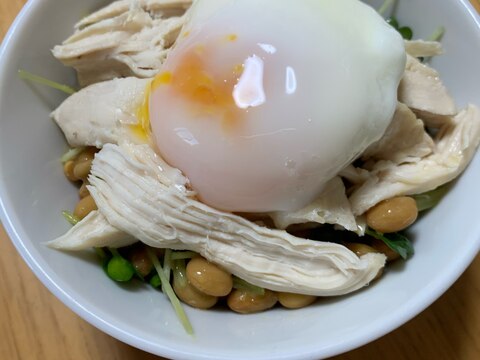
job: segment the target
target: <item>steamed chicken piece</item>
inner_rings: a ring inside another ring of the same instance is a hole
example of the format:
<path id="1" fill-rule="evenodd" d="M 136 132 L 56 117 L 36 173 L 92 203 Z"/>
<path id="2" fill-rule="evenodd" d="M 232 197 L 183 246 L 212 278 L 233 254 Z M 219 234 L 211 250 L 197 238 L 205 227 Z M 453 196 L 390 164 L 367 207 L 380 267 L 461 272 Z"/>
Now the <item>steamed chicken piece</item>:
<path id="1" fill-rule="evenodd" d="M 381 160 L 389 160 L 396 164 L 416 162 L 433 152 L 435 146 L 432 139 L 425 129 L 423 121 L 417 118 L 415 114 L 404 104 L 398 102 L 396 111 L 390 124 L 382 138 L 377 142 L 371 145 L 362 155 L 362 160 L 369 162 Z"/>
<path id="2" fill-rule="evenodd" d="M 383 200 L 403 195 L 418 194 L 432 190 L 454 179 L 461 174 L 473 157 L 480 142 L 480 111 L 476 106 L 470 105 L 442 127 L 435 138 L 435 147 L 433 153 L 413 163 L 398 164 L 391 161 L 378 161 L 370 170 L 369 177 L 367 181 L 359 185 L 349 198 L 355 215 L 360 215 L 376 204 Z"/>
<path id="3" fill-rule="evenodd" d="M 441 55 L 443 54 L 443 48 L 441 43 L 436 41 L 427 41 L 419 39 L 414 40 L 405 40 L 405 47 L 407 54 L 414 58 L 427 57 L 431 57 Z"/>
<path id="4" fill-rule="evenodd" d="M 343 169 L 339 174 L 340 177 L 347 180 L 355 186 L 361 184 L 365 182 L 370 178 L 370 174 L 368 170 L 361 168 L 356 167 L 352 164 L 350 164 L 350 165 Z"/>
<path id="5" fill-rule="evenodd" d="M 321 224 L 334 224 L 339 225 L 345 229 L 351 231 L 356 232 L 360 231 L 357 224 L 347 197 L 345 187 L 340 177 L 335 177 L 328 182 L 319 197 L 309 205 L 297 211 L 285 212 L 275 212 L 269 214 L 277 228 L 282 229 L 286 229 L 289 225 L 296 224 L 301 224 L 311 222 Z"/>
<path id="6" fill-rule="evenodd" d="M 135 3 L 148 13 L 154 18 L 168 18 L 174 16 L 180 16 L 184 14 L 186 10 L 190 7 L 192 0 L 120 0 L 118 1 L 114 1 L 80 20 L 75 26 L 75 30 L 81 30 L 91 25 L 104 20 L 112 19 L 123 14 L 128 12 Z"/>
<path id="7" fill-rule="evenodd" d="M 216 263 L 232 273 L 253 284 L 273 290 L 325 296 L 346 294 L 362 287 L 371 282 L 385 263 L 385 256 L 381 254 L 368 254 L 359 258 L 343 246 L 297 238 L 284 231 L 261 227 L 236 215 L 215 210 L 198 201 L 184 188 L 164 183 L 164 179 L 170 178 L 164 171 L 171 171 L 148 145 L 106 145 L 96 156 L 93 163 L 89 189 L 101 212 L 113 226 L 154 247 L 196 251 L 210 261 Z"/>
<path id="8" fill-rule="evenodd" d="M 407 66 L 398 90 L 398 100 L 406 105 L 413 110 L 422 114 L 422 118 L 428 126 L 436 127 L 440 126 L 446 121 L 448 121 L 448 117 L 456 114 L 457 110 L 454 102 L 440 79 L 439 73 L 434 69 L 425 64 L 423 64 L 417 59 L 411 56 L 407 56 Z"/>
<path id="9" fill-rule="evenodd" d="M 47 242 L 47 245 L 53 248 L 65 250 L 72 250 L 76 251 L 89 249 L 93 247 L 110 247 L 117 248 L 127 246 L 137 242 L 137 239 L 126 233 L 112 226 L 100 212 L 95 210 L 70 229 L 67 233 L 54 240 Z"/>
<path id="10" fill-rule="evenodd" d="M 142 78 L 153 77 L 159 70 L 169 49 L 176 39 L 185 21 L 183 14 L 192 2 L 184 0 L 171 1 L 161 0 L 152 1 L 119 1 L 100 11 L 89 16 L 78 24 L 76 32 L 61 45 L 54 46 L 53 55 L 65 65 L 74 67 L 77 71 L 79 81 L 82 86 L 119 77 L 135 76 Z"/>
<path id="11" fill-rule="evenodd" d="M 92 146 L 99 148 L 108 143 L 118 143 L 125 140 L 134 142 L 138 140 L 131 130 L 133 126 L 139 124 L 138 112 L 145 100 L 147 86 L 151 83 L 149 79 L 130 78 L 116 79 L 91 85 L 79 91 L 66 99 L 51 115 L 63 132 L 68 142 L 71 147 Z"/>
<path id="12" fill-rule="evenodd" d="M 99 247 L 106 246 L 114 248 L 125 246 L 137 241 L 134 237 L 116 227 L 112 226 L 100 211 L 93 211 L 74 226 L 65 234 L 47 243 L 48 246 L 58 249 L 75 251 L 88 249 L 92 247 Z M 157 180 L 169 188 L 174 189 L 189 197 L 194 197 L 195 193 L 186 189 L 190 188 L 188 179 L 177 169 L 171 167 L 167 164 L 159 157 L 154 157 L 155 161 L 153 162 L 145 158 L 146 166 L 155 167 L 157 171 Z M 135 151 L 135 148 L 130 146 L 129 148 Z"/>

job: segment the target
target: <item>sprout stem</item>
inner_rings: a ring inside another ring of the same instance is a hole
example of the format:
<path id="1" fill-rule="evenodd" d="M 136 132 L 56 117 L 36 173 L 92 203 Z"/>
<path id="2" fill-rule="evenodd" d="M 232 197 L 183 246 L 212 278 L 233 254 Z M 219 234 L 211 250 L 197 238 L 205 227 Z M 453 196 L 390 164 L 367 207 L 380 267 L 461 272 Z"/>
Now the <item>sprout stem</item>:
<path id="1" fill-rule="evenodd" d="M 428 40 L 431 41 L 440 41 L 442 38 L 445 32 L 445 28 L 443 26 L 439 26 L 429 38 Z"/>
<path id="2" fill-rule="evenodd" d="M 235 276 L 233 278 L 233 288 L 241 290 L 244 290 L 256 295 L 261 295 L 262 297 L 265 293 L 265 290 L 262 288 L 255 285 L 251 284 L 244 280 Z"/>
<path id="3" fill-rule="evenodd" d="M 171 254 L 172 256 L 172 250 L 170 249 L 166 249 L 165 252 L 163 264 L 163 270 L 165 277 L 167 280 L 167 282 L 169 282 L 171 273 L 172 265 Z M 162 291 L 166 292 L 165 291 L 165 290 L 162 284 Z"/>
<path id="4" fill-rule="evenodd" d="M 147 252 L 148 256 L 152 262 L 160 278 L 162 285 L 165 289 L 165 293 L 169 299 L 173 307 L 183 326 L 188 334 L 193 335 L 193 329 L 191 324 L 178 298 L 172 288 L 169 282 L 165 276 L 164 270 L 161 265 L 157 257 L 151 249 L 147 247 Z"/>
<path id="5" fill-rule="evenodd" d="M 396 2 L 396 0 L 385 0 L 381 7 L 378 9 L 378 13 L 383 16 L 384 16 L 387 11 L 392 8 L 393 8 Z"/>
<path id="6" fill-rule="evenodd" d="M 183 260 L 177 260 L 174 262 L 173 271 L 174 281 L 177 287 L 178 286 L 183 287 L 187 286 L 188 283 L 186 277 L 186 269 L 185 260 L 181 259 Z"/>
<path id="7" fill-rule="evenodd" d="M 80 222 L 80 219 L 76 216 L 71 213 L 71 212 L 65 210 L 61 212 L 63 213 L 62 214 L 67 221 L 72 225 L 74 226 L 75 225 L 79 222 Z"/>
<path id="8" fill-rule="evenodd" d="M 85 148 L 86 147 L 76 147 L 78 148 L 73 148 L 68 150 L 60 159 L 62 163 L 66 163 L 67 161 L 72 160 L 78 156 Z"/>
<path id="9" fill-rule="evenodd" d="M 179 260 L 183 260 L 190 259 L 196 256 L 198 254 L 192 251 L 173 251 L 171 255 L 171 259 L 172 261 Z"/>
<path id="10" fill-rule="evenodd" d="M 56 82 L 28 72 L 24 70 L 18 70 L 18 74 L 20 78 L 29 81 L 44 85 L 61 91 L 65 93 L 70 95 L 75 93 L 76 91 L 75 89 L 69 86 L 62 84 Z"/>

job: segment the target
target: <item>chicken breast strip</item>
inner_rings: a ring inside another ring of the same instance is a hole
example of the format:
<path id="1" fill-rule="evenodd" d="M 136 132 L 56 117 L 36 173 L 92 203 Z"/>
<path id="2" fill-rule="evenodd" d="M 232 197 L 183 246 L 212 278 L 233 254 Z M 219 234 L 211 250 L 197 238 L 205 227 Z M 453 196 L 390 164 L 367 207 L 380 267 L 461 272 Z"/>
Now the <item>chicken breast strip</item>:
<path id="1" fill-rule="evenodd" d="M 51 115 L 63 132 L 68 142 L 71 147 L 92 146 L 99 148 L 108 143 L 116 143 L 127 140 L 132 141 L 136 140 L 131 130 L 132 125 L 139 124 L 137 114 L 145 99 L 147 87 L 150 83 L 151 79 L 140 79 L 132 77 L 123 79 L 116 79 L 91 85 L 68 97 Z"/>
<path id="2" fill-rule="evenodd" d="M 476 106 L 470 105 L 464 110 L 444 125 L 435 138 L 435 147 L 432 154 L 423 158 L 417 162 L 412 163 L 398 164 L 391 161 L 379 161 L 372 168 L 368 180 L 355 190 L 349 198 L 355 215 L 360 215 L 376 204 L 383 200 L 403 195 L 410 195 L 423 193 L 434 189 L 454 179 L 462 173 L 473 157 L 480 142 L 480 111 Z"/>
<path id="3" fill-rule="evenodd" d="M 371 145 L 362 155 L 362 160 L 369 162 L 381 160 L 388 160 L 398 164 L 412 162 L 416 162 L 433 152 L 435 146 L 433 140 L 426 131 L 423 121 L 417 118 L 415 114 L 404 104 L 398 103 L 394 116 L 390 124 L 382 138 L 377 142 Z"/>
<path id="4" fill-rule="evenodd" d="M 218 264 L 237 276 L 256 285 L 275 290 L 323 296 L 341 295 L 357 290 L 372 281 L 385 263 L 385 256 L 381 254 L 368 254 L 360 258 L 343 246 L 297 238 L 283 231 L 259 226 L 241 217 L 213 209 L 195 200 L 194 194 L 184 188 L 165 183 L 166 173 L 171 170 L 155 153 L 151 148 L 145 145 L 112 145 L 108 144 L 98 153 L 93 163 L 89 190 L 96 202 L 100 211 L 113 226 L 154 247 L 196 251 L 209 260 Z"/>
<path id="5" fill-rule="evenodd" d="M 349 231 L 358 232 L 359 230 L 349 202 L 346 193 L 345 187 L 340 177 L 337 176 L 328 182 L 317 200 L 305 207 L 296 211 L 286 212 L 275 212 L 269 214 L 274 222 L 276 227 L 280 229 L 286 229 L 289 225 L 296 224 L 301 224 L 310 222 L 322 224 L 335 224 L 340 226 Z"/>
<path id="6" fill-rule="evenodd" d="M 447 117 L 455 115 L 457 111 L 454 101 L 440 79 L 439 73 L 434 69 L 425 64 L 423 64 L 417 59 L 409 55 L 407 59 L 406 69 L 398 90 L 398 100 L 406 105 L 413 110 L 427 115 L 421 118 L 426 122 L 428 126 L 437 127 L 443 125 Z"/>
<path id="7" fill-rule="evenodd" d="M 76 69 L 79 82 L 81 86 L 86 86 L 94 83 L 113 79 L 117 77 L 124 77 L 135 76 L 141 78 L 149 78 L 157 74 L 166 56 L 169 49 L 175 41 L 185 21 L 184 13 L 192 2 L 185 0 L 146 0 L 116 1 L 115 2 L 82 20 L 76 27 L 74 34 L 62 43 L 53 48 L 53 55 L 65 65 Z"/>
<path id="8" fill-rule="evenodd" d="M 427 41 L 419 39 L 415 40 L 405 40 L 405 46 L 406 52 L 411 56 L 416 58 L 423 57 L 431 57 L 441 55 L 443 54 L 443 48 L 441 43 L 436 41 Z"/>
<path id="9" fill-rule="evenodd" d="M 105 217 L 99 211 L 93 211 L 74 226 L 65 234 L 54 240 L 47 242 L 46 245 L 53 248 L 64 250 L 85 250 L 94 247 L 110 247 L 117 248 L 130 245 L 138 241 L 129 234 L 123 232 L 109 224 Z"/>

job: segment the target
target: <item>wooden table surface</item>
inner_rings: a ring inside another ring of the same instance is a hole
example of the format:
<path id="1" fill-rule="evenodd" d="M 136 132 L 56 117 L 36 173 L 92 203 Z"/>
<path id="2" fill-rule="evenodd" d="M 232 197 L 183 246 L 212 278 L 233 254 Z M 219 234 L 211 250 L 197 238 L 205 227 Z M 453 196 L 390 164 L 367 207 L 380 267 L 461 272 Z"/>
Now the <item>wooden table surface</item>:
<path id="1" fill-rule="evenodd" d="M 97 330 L 68 309 L 47 290 L 32 273 L 17 253 L 0 223 L 0 359 L 66 360 L 71 359 L 94 360 L 101 359 L 136 360 L 155 359 L 159 358 L 124 344 Z M 358 359 L 480 359 L 480 254 L 458 281 L 436 302 L 413 320 L 395 331 L 372 343 L 346 354 L 336 357 L 337 360 Z M 0 0 L 0 39 L 2 39 L 14 18 L 26 0 Z"/>

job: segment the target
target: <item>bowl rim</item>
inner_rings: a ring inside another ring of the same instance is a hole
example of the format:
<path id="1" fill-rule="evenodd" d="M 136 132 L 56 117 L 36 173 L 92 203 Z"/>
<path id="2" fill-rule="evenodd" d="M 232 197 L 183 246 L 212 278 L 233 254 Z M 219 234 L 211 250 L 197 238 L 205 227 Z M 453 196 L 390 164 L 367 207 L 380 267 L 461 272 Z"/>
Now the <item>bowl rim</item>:
<path id="1" fill-rule="evenodd" d="M 19 223 L 9 215 L 5 201 L 5 188 L 0 177 L 0 221 L 3 225 L 13 245 L 31 270 L 49 291 L 71 310 L 94 327 L 123 342 L 140 349 L 158 355 L 178 359 L 221 359 L 226 357 L 218 355 L 193 353 L 188 347 L 182 348 L 176 348 L 160 343 L 153 343 L 126 331 L 119 327 L 103 319 L 87 309 L 79 302 L 68 294 L 40 265 L 24 243 L 20 235 L 16 230 Z M 325 357 L 329 357 L 353 350 L 377 339 L 387 334 L 401 326 L 422 312 L 441 296 L 458 279 L 471 263 L 480 250 L 480 236 L 476 242 L 472 242 L 471 248 L 465 249 L 463 256 L 452 265 L 445 267 L 441 273 L 445 274 L 428 285 L 428 291 L 423 291 L 415 302 L 411 302 L 394 313 L 386 321 L 374 326 L 367 332 L 362 333 L 334 346 L 316 350 L 312 348 L 281 355 L 276 359 L 299 359 Z M 16 17 L 5 36 L 0 47 L 0 84 L 6 76 L 4 72 L 7 55 L 14 44 L 14 37 L 42 5 L 46 0 L 28 0 Z M 469 0 L 457 0 L 465 8 L 480 32 L 480 15 Z"/>

